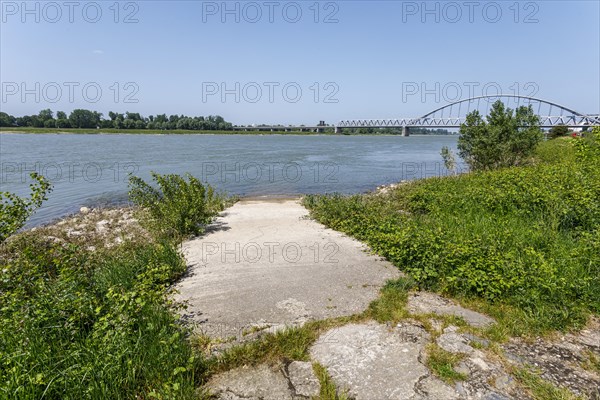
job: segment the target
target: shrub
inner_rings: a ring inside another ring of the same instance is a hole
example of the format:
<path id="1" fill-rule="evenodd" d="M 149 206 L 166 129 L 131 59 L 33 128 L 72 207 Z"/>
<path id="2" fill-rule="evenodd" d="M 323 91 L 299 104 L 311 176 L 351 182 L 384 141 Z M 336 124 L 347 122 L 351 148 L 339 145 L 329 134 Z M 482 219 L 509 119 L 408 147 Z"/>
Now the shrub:
<path id="1" fill-rule="evenodd" d="M 166 287 L 185 270 L 185 264 L 172 244 L 133 244 L 95 258 L 75 246 L 58 245 L 29 235 L 7 243 L 9 257 L 4 258 L 0 292 L 0 393 L 2 398 L 34 399 L 44 398 L 63 399 L 98 398 L 114 399 L 137 398 L 194 398 L 195 370 L 202 367 L 192 350 L 179 323 L 166 304 Z"/>
<path id="2" fill-rule="evenodd" d="M 4 241 L 18 230 L 23 227 L 28 218 L 36 211 L 47 198 L 47 194 L 51 191 L 51 185 L 44 177 L 35 173 L 31 173 L 30 176 L 35 182 L 30 185 L 31 195 L 29 199 L 26 199 L 9 192 L 0 192 L 0 226 L 0 244 Z"/>
<path id="3" fill-rule="evenodd" d="M 460 175 L 456 177 L 431 178 L 401 186 L 387 195 L 321 196 L 307 196 L 304 203 L 315 218 L 332 228 L 342 231 L 368 243 L 374 251 L 383 256 L 414 278 L 420 287 L 459 296 L 484 299 L 488 304 L 506 305 L 520 311 L 530 332 L 581 325 L 589 312 L 600 313 L 600 183 L 600 174 L 595 137 L 577 139 L 580 157 L 589 161 L 547 163 Z"/>
<path id="4" fill-rule="evenodd" d="M 600 127 L 594 127 L 591 132 L 586 132 L 581 138 L 576 138 L 574 142 L 576 150 L 576 156 L 579 162 L 589 166 L 593 165 L 597 166 L 600 161 Z"/>
<path id="5" fill-rule="evenodd" d="M 204 185 L 194 177 L 187 174 L 187 181 L 179 175 L 162 175 L 153 172 L 152 177 L 159 188 L 155 188 L 138 177 L 129 177 L 129 197 L 132 202 L 146 210 L 149 214 L 151 227 L 163 234 L 170 236 L 178 236 L 197 235 L 204 232 L 204 226 L 212 221 L 215 216 L 224 209 L 224 198 L 220 195 L 215 193 L 214 189 L 209 185 Z"/>
<path id="6" fill-rule="evenodd" d="M 570 131 L 568 127 L 564 125 L 560 124 L 555 126 L 554 126 L 550 129 L 549 133 L 549 137 L 552 138 L 563 137 L 568 135 Z"/>
<path id="7" fill-rule="evenodd" d="M 504 104 L 499 100 L 492 105 L 490 112 L 485 121 L 477 110 L 467 115 L 465 123 L 461 125 L 458 143 L 459 154 L 473 170 L 487 170 L 526 164 L 533 153 L 537 144 L 544 138 L 539 125 L 539 117 L 535 115 L 531 106 L 518 108 L 514 111 L 509 108 L 505 108 Z"/>

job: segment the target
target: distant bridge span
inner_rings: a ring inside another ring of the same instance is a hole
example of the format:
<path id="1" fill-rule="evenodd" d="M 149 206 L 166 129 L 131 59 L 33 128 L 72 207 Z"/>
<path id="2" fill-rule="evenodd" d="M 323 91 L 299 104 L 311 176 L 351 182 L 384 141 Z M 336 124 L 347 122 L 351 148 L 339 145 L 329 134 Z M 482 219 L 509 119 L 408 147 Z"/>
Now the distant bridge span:
<path id="1" fill-rule="evenodd" d="M 582 128 L 588 126 L 600 126 L 600 115 L 587 115 L 550 101 L 537 98 L 510 94 L 500 94 L 474 97 L 457 101 L 436 109 L 418 118 L 376 119 L 341 120 L 335 127 L 337 133 L 342 128 L 388 128 L 395 127 L 403 129 L 403 134 L 407 136 L 411 127 L 434 128 L 459 128 L 465 121 L 468 114 L 473 111 L 478 110 L 485 118 L 493 102 L 500 99 L 508 99 L 504 102 L 507 107 L 516 108 L 523 105 L 527 106 L 531 105 L 535 112 L 540 118 L 540 127 L 549 128 L 559 125 L 565 125 L 571 128 Z M 554 112 L 555 108 L 560 114 Z M 516 106 L 511 105 L 511 100 Z"/>

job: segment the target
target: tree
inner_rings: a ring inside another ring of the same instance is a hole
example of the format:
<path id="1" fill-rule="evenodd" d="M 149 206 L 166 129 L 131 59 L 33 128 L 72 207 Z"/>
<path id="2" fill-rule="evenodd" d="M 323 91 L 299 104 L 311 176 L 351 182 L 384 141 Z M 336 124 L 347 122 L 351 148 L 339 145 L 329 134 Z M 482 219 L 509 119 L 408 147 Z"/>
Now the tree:
<path id="1" fill-rule="evenodd" d="M 66 118 L 60 118 L 56 120 L 56 127 L 59 128 L 70 128 L 71 126 L 68 119 Z"/>
<path id="2" fill-rule="evenodd" d="M 38 118 L 44 123 L 48 120 L 52 120 L 53 118 L 53 112 L 49 109 L 44 109 L 46 110 L 41 110 L 38 115 Z"/>
<path id="3" fill-rule="evenodd" d="M 10 127 L 15 125 L 16 121 L 15 117 L 4 112 L 0 112 L 0 127 Z"/>
<path id="4" fill-rule="evenodd" d="M 59 120 L 63 119 L 66 120 L 68 118 L 66 113 L 62 111 L 58 111 L 56 115 L 56 119 Z"/>
<path id="5" fill-rule="evenodd" d="M 550 129 L 549 133 L 549 137 L 552 138 L 567 136 L 569 133 L 569 129 L 566 125 L 560 124 L 555 126 L 554 126 Z"/>
<path id="6" fill-rule="evenodd" d="M 500 101 L 496 101 L 492 106 L 486 122 L 477 110 L 468 114 L 464 123 L 460 126 L 458 145 L 459 155 L 465 160 L 472 170 L 487 170 L 524 164 L 528 161 L 538 143 L 543 139 L 542 131 L 539 126 L 539 117 L 535 115 L 531 106 L 521 106 L 514 111 L 507 107 Z"/>
<path id="7" fill-rule="evenodd" d="M 98 113 L 87 110 L 81 109 L 74 109 L 69 116 L 69 120 L 71 127 L 76 128 L 96 128 L 97 124 L 99 121 L 98 117 Z"/>

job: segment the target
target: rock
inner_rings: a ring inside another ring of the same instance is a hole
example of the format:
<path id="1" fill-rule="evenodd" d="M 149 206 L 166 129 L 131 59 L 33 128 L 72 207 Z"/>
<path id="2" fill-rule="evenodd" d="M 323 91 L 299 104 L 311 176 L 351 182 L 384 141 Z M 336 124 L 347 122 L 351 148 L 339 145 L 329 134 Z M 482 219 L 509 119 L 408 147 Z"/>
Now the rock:
<path id="1" fill-rule="evenodd" d="M 86 214 L 90 212 L 90 209 L 87 207 L 81 207 L 79 211 L 81 212 L 79 213 Z"/>
<path id="2" fill-rule="evenodd" d="M 483 347 L 489 347 L 490 343 L 490 341 L 486 339 L 481 338 L 477 336 L 469 334 L 464 334 L 463 336 L 470 342 L 474 342 L 482 346 Z"/>
<path id="3" fill-rule="evenodd" d="M 494 392 L 489 392 L 482 398 L 485 400 L 510 400 L 512 399 L 501 394 Z"/>
<path id="4" fill-rule="evenodd" d="M 249 367 L 242 367 L 234 369 L 218 375 L 208 382 L 207 387 L 218 399 L 226 400 L 241 399 L 258 399 L 267 400 L 292 399 L 292 395 L 289 389 L 288 382 L 280 371 L 272 368 L 266 365 L 261 365 L 253 368 Z"/>
<path id="5" fill-rule="evenodd" d="M 288 378 L 295 390 L 295 394 L 301 396 L 310 398 L 314 396 L 318 396 L 320 392 L 320 383 L 317 377 L 315 376 L 311 362 L 306 362 L 294 361 L 287 367 Z"/>
<path id="6" fill-rule="evenodd" d="M 96 223 L 96 232 L 100 234 L 105 234 L 108 229 L 107 224 L 108 226 L 109 222 L 108 220 L 102 220 Z"/>
<path id="7" fill-rule="evenodd" d="M 429 335 L 422 327 L 407 323 L 392 329 L 375 323 L 353 324 L 333 329 L 334 333 L 324 333 L 337 340 L 319 341 L 310 348 L 311 357 L 326 368 L 340 391 L 348 391 L 348 395 L 358 400 L 365 399 L 408 399 L 415 396 L 414 386 L 422 378 L 428 376 L 428 369 L 419 361 L 419 357 L 427 342 Z"/>
<path id="8" fill-rule="evenodd" d="M 83 235 L 85 234 L 81 231 L 75 230 L 67 230 L 66 234 L 67 234 L 68 237 L 78 237 Z"/>
<path id="9" fill-rule="evenodd" d="M 458 399 L 459 395 L 457 391 L 453 388 L 437 378 L 430 376 L 419 382 L 417 386 L 417 390 L 423 394 L 427 400 L 449 400 Z"/>
<path id="10" fill-rule="evenodd" d="M 466 322 L 472 326 L 482 328 L 487 327 L 495 323 L 493 319 L 483 314 L 470 310 L 464 308 L 456 304 L 452 301 L 444 298 L 436 294 L 427 292 L 418 292 L 409 297 L 408 304 L 408 310 L 412 313 L 430 314 L 431 313 L 439 315 L 452 315 L 462 317 Z"/>
<path id="11" fill-rule="evenodd" d="M 476 368 L 482 371 L 488 371 L 492 368 L 480 357 L 474 357 L 469 359 L 469 360 L 472 364 L 476 366 Z"/>
<path id="12" fill-rule="evenodd" d="M 513 388 L 515 384 L 514 379 L 510 376 L 506 374 L 502 374 L 502 375 L 496 377 L 494 381 L 494 386 L 498 389 L 502 391 L 507 391 Z"/>
<path id="13" fill-rule="evenodd" d="M 469 375 L 471 374 L 471 371 L 467 363 L 463 361 L 462 361 L 454 368 L 456 372 L 461 373 L 468 376 Z"/>
<path id="14" fill-rule="evenodd" d="M 573 343 L 555 342 L 539 338 L 531 343 L 513 337 L 510 342 L 502 346 L 507 360 L 515 364 L 523 366 L 533 366 L 540 373 L 542 378 L 557 386 L 565 388 L 580 396 L 586 396 L 593 399 L 600 398 L 600 375 L 591 371 L 582 368 L 581 363 L 585 360 L 584 351 L 589 351 L 589 347 L 582 345 L 578 346 Z"/>
<path id="15" fill-rule="evenodd" d="M 450 332 L 448 333 L 444 333 L 437 338 L 436 343 L 443 349 L 447 351 L 452 353 L 471 354 L 476 350 L 468 344 L 468 340 L 462 335 L 455 332 Z"/>
<path id="16" fill-rule="evenodd" d="M 46 236 L 45 239 L 54 243 L 60 243 L 64 241 L 63 239 L 53 236 Z"/>

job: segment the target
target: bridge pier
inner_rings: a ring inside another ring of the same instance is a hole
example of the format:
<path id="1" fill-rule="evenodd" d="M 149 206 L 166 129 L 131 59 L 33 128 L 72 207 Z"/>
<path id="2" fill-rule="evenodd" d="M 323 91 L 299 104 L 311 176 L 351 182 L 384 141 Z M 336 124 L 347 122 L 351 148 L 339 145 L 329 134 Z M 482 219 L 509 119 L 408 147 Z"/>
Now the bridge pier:
<path id="1" fill-rule="evenodd" d="M 410 135 L 409 131 L 409 127 L 405 126 L 403 126 L 402 129 L 402 136 L 407 137 Z"/>
<path id="2" fill-rule="evenodd" d="M 335 134 L 338 134 L 342 132 L 342 128 L 337 126 L 335 126 L 334 131 Z"/>

